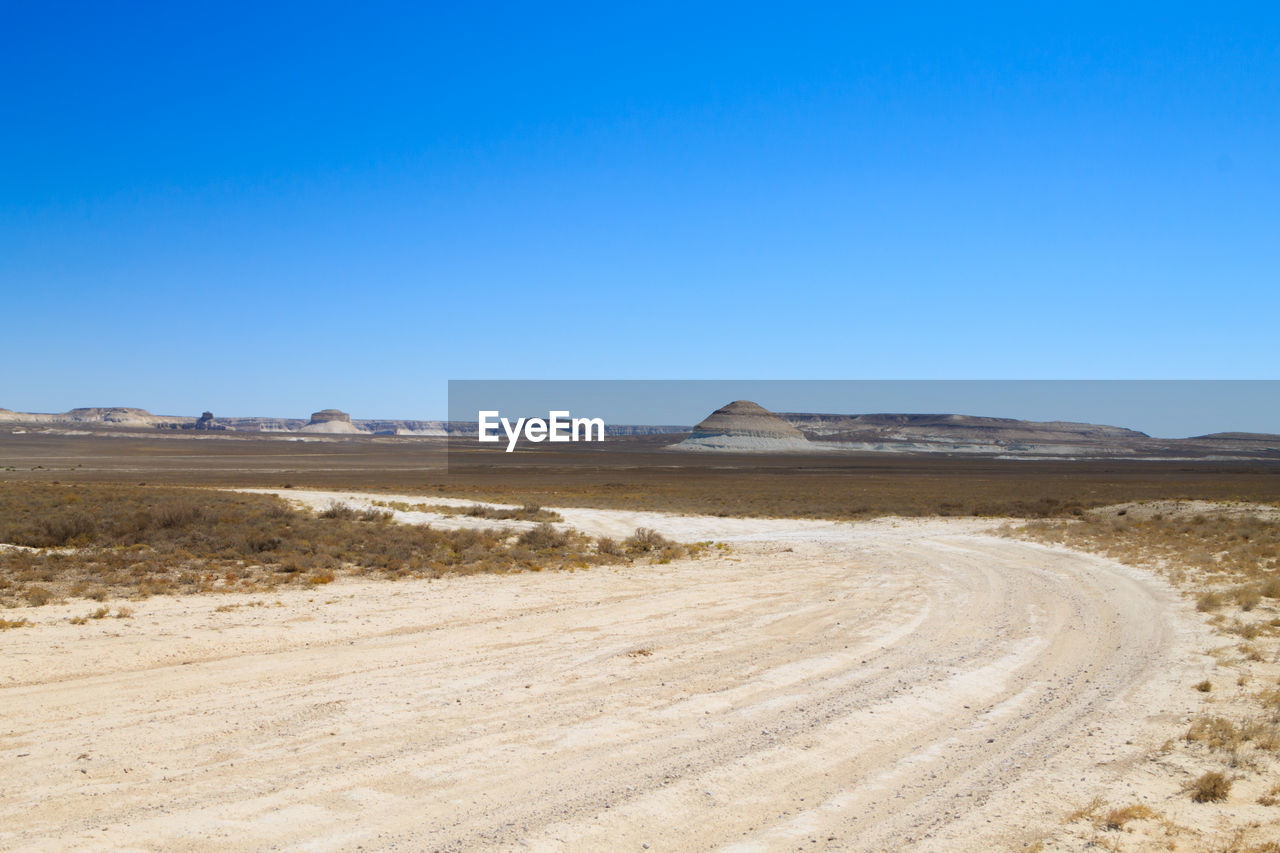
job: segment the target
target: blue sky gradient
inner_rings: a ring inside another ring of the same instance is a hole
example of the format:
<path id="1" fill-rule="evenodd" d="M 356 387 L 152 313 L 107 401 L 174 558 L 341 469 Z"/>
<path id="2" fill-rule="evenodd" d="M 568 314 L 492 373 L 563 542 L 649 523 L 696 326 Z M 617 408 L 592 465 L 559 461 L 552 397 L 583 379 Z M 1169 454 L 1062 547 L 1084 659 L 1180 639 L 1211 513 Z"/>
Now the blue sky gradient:
<path id="1" fill-rule="evenodd" d="M 367 4 L 0 4 L 0 301 L 0 407 L 54 412 L 78 405 L 137 405 L 162 413 L 301 415 L 331 405 L 361 417 L 443 417 L 447 378 L 1276 378 L 1280 352 L 1280 13 L 1270 4 L 873 5 L 869 4 Z"/>

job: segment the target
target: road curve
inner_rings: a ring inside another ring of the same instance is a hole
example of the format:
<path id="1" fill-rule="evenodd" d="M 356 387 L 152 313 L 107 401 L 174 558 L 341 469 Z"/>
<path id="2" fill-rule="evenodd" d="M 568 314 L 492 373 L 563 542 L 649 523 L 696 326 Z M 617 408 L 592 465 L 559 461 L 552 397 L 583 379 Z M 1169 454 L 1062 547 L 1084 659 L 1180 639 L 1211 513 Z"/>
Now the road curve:
<path id="1" fill-rule="evenodd" d="M 1152 577 L 1103 559 L 987 535 L 975 521 L 883 521 L 860 524 L 645 517 L 594 510 L 566 510 L 569 524 L 606 533 L 644 521 L 679 536 L 728 540 L 730 552 L 666 565 L 403 583 L 348 581 L 311 593 L 270 594 L 259 607 L 249 597 L 155 598 L 137 605 L 135 617 L 71 627 L 56 608 L 42 608 L 42 625 L 0 634 L 0 847 L 53 849 L 560 850 L 1018 850 L 1166 739 L 1189 711 L 1198 623 L 1175 595 Z"/>

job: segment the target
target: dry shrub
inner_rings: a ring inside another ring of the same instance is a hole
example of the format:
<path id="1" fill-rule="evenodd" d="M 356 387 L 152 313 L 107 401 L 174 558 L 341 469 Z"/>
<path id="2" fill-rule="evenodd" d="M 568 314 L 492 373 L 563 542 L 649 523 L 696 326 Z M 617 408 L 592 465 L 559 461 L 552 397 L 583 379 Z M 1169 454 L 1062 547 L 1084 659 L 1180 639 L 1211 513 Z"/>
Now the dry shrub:
<path id="1" fill-rule="evenodd" d="M 32 586 L 25 589 L 23 595 L 30 606 L 42 606 L 58 598 L 53 592 L 43 587 L 37 586 Z"/>
<path id="2" fill-rule="evenodd" d="M 177 528 L 188 527 L 198 523 L 202 520 L 204 512 L 203 508 L 197 504 L 188 502 L 166 505 L 156 510 L 154 521 L 160 528 Z"/>
<path id="3" fill-rule="evenodd" d="M 1237 588 L 1235 592 L 1236 600 L 1241 609 L 1247 612 L 1251 611 L 1261 603 L 1262 595 L 1260 590 L 1257 587 L 1250 586 Z"/>
<path id="4" fill-rule="evenodd" d="M 1092 818 L 1096 813 L 1105 803 L 1103 799 L 1096 796 L 1082 807 L 1075 810 L 1066 816 L 1065 822 L 1070 823 L 1081 819 Z"/>
<path id="5" fill-rule="evenodd" d="M 1201 612 L 1208 612 L 1220 608 L 1223 603 L 1221 596 L 1215 592 L 1210 591 L 1200 595 L 1197 600 L 1197 610 Z"/>
<path id="6" fill-rule="evenodd" d="M 646 553 L 657 550 L 669 544 L 669 540 L 653 529 L 640 526 L 624 543 L 627 550 L 632 553 Z"/>
<path id="7" fill-rule="evenodd" d="M 1185 736 L 1186 741 L 1203 743 L 1211 749 L 1218 750 L 1232 750 L 1238 747 L 1242 741 L 1241 733 L 1234 723 L 1220 716 L 1200 716 L 1193 720 Z"/>
<path id="8" fill-rule="evenodd" d="M 551 523 L 544 523 L 525 531 L 518 536 L 517 543 L 539 551 L 560 548 L 566 545 L 568 541 L 568 535 L 554 527 Z"/>
<path id="9" fill-rule="evenodd" d="M 1257 623 L 1246 623 L 1236 619 L 1226 630 L 1230 633 L 1236 634 L 1246 640 L 1254 640 L 1264 632 L 1263 626 Z"/>
<path id="10" fill-rule="evenodd" d="M 556 522 L 563 521 L 563 517 L 558 513 L 543 508 L 539 505 L 534 503 L 528 503 L 516 509 L 505 509 L 476 504 L 460 511 L 456 508 L 447 506 L 437 507 L 430 507 L 431 511 L 442 512 L 449 514 L 462 514 L 471 517 L 499 520 L 517 520 L 547 522 Z"/>
<path id="11" fill-rule="evenodd" d="M 1224 774 L 1216 771 L 1208 771 L 1192 783 L 1191 789 L 1193 801 L 1200 803 L 1219 802 L 1226 800 L 1229 795 L 1232 783 Z"/>
<path id="12" fill-rule="evenodd" d="M 50 518 L 42 518 L 25 531 L 11 533 L 8 540 L 14 544 L 25 545 L 31 547 L 58 547 L 79 544 L 90 539 L 96 532 L 95 520 L 83 512 L 72 512 Z"/>
<path id="13" fill-rule="evenodd" d="M 357 518 L 358 514 L 356 509 L 345 503 L 336 500 L 330 502 L 326 508 L 319 513 L 319 517 L 324 519 L 353 520 Z"/>
<path id="14" fill-rule="evenodd" d="M 1157 816 L 1153 810 L 1141 803 L 1111 810 L 1103 816 L 1101 823 L 1108 830 L 1121 830 L 1127 822 L 1134 820 L 1149 820 Z"/>

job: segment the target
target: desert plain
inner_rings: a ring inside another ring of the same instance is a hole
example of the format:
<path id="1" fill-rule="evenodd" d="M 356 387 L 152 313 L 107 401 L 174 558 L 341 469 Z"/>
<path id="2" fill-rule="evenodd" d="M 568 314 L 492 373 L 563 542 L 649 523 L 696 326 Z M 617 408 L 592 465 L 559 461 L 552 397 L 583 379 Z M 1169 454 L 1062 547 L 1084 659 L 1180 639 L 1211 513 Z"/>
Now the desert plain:
<path id="1" fill-rule="evenodd" d="M 1204 514 L 1219 507 L 1274 523 L 1275 465 L 961 462 L 694 459 L 655 474 L 642 441 L 631 456 L 574 468 L 556 454 L 529 457 L 502 476 L 488 460 L 443 468 L 430 443 L 345 438 L 305 445 L 254 439 L 213 452 L 210 440 L 51 435 L 0 438 L 7 468 L 0 485 L 148 482 L 276 495 L 301 513 L 337 506 L 390 516 L 386 524 L 533 531 L 539 521 L 495 521 L 446 509 L 535 499 L 560 517 L 552 526 L 618 541 L 645 527 L 679 543 L 702 543 L 692 556 L 501 572 L 389 578 L 339 573 L 327 581 L 248 590 L 220 581 L 203 593 L 108 598 L 103 618 L 83 618 L 99 602 L 69 596 L 0 613 L 25 625 L 0 632 L 0 848 L 49 850 L 958 850 L 1271 850 L 1280 840 L 1275 751 L 1257 732 L 1224 749 L 1191 734 L 1203 719 L 1263 719 L 1248 701 L 1280 683 L 1275 651 L 1276 598 L 1207 609 L 1163 567 L 1023 533 L 1026 524 L 1110 524 L 1127 486 L 1133 505 Z M 1194 782 L 1220 766 L 1233 783 L 1223 800 L 1197 802 Z M 1257 624 L 1245 652 L 1226 631 Z M 722 491 L 726 504 L 708 504 L 708 488 Z"/>

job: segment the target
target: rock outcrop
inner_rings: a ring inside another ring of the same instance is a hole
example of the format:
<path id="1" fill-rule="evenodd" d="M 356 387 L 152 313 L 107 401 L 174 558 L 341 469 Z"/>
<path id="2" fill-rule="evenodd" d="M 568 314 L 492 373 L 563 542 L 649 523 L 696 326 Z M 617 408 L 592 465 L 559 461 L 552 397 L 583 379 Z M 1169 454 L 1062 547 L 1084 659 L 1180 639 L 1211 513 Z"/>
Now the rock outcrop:
<path id="1" fill-rule="evenodd" d="M 302 432 L 334 434 L 354 434 L 362 432 L 353 425 L 349 414 L 336 409 L 323 409 L 312 414 L 309 423 L 301 428 Z"/>
<path id="2" fill-rule="evenodd" d="M 715 411 L 695 427 L 690 436 L 672 447 L 678 450 L 760 452 L 806 452 L 814 449 L 802 432 L 775 414 L 753 402 L 740 400 L 731 403 Z"/>

